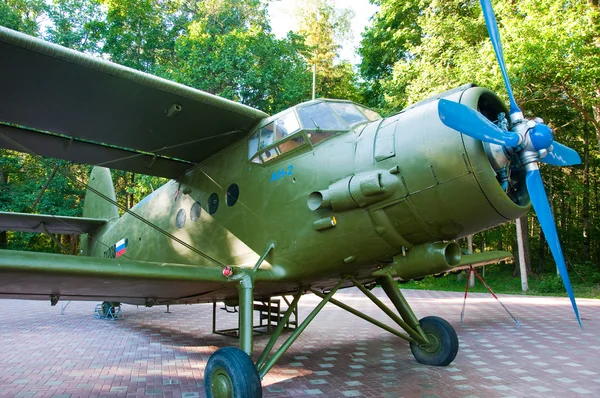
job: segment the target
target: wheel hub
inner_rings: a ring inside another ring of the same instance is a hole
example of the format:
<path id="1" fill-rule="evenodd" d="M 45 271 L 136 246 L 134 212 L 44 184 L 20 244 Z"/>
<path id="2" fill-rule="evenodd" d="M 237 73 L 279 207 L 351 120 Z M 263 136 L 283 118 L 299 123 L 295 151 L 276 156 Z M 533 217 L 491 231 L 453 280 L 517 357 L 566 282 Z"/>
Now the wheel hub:
<path id="1" fill-rule="evenodd" d="M 440 350 L 441 346 L 441 342 L 439 338 L 433 333 L 426 333 L 426 335 L 428 342 L 427 344 L 419 344 L 419 346 L 422 350 L 428 354 L 435 354 Z"/>
<path id="2" fill-rule="evenodd" d="M 218 398 L 228 398 L 233 397 L 233 388 L 232 383 L 230 378 L 227 374 L 223 369 L 218 369 L 213 375 L 211 382 L 211 392 L 213 397 Z"/>

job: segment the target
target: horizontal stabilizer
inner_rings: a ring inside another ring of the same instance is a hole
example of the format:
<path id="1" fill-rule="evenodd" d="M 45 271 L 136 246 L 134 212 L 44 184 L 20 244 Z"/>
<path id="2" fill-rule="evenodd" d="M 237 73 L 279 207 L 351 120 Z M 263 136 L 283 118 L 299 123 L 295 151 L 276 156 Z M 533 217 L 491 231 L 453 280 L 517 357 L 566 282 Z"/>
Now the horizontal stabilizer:
<path id="1" fill-rule="evenodd" d="M 109 221 L 105 219 L 89 218 L 35 214 L 4 212 L 0 212 L 0 231 L 10 231 L 31 232 L 75 235 L 92 232 L 104 225 Z"/>
<path id="2" fill-rule="evenodd" d="M 232 291 L 228 295 L 235 295 L 236 284 L 227 283 L 227 278 L 223 276 L 221 267 L 216 266 L 157 263 L 124 259 L 123 256 L 117 259 L 5 250 L 0 250 L 0 298 L 44 300 L 50 301 L 50 296 L 59 297 L 63 300 L 98 301 L 117 301 L 125 303 L 143 305 L 192 303 L 210 301 L 205 296 L 210 293 L 212 298 L 220 296 L 215 292 L 223 290 L 222 294 L 225 298 L 227 288 Z"/>
<path id="3" fill-rule="evenodd" d="M 499 262 L 504 261 L 512 260 L 513 256 L 510 252 L 504 251 L 488 251 L 490 252 L 485 252 L 469 254 L 463 254 L 461 260 L 458 265 L 452 268 L 451 271 L 469 268 L 471 266 L 475 267 L 482 266 Z"/>

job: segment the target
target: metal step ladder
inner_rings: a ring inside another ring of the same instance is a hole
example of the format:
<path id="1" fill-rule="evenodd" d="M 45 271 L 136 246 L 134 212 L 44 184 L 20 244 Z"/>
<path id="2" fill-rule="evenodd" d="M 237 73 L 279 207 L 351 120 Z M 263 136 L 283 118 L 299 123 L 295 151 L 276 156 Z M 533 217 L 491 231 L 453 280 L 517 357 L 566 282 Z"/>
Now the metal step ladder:
<path id="1" fill-rule="evenodd" d="M 254 302 L 253 310 L 258 312 L 259 323 L 254 326 L 254 334 L 270 334 L 276 328 L 279 321 L 284 315 L 291 303 L 284 295 L 279 298 L 275 298 L 271 297 L 267 300 L 259 300 Z M 217 303 L 213 301 L 213 316 L 212 333 L 238 338 L 239 336 L 239 327 L 227 329 L 217 329 Z M 285 326 L 285 329 L 293 330 L 297 328 L 298 324 L 298 311 L 296 307 Z M 237 313 L 237 308 L 234 306 L 232 311 L 229 306 L 220 308 L 228 313 Z M 282 299 L 288 307 L 283 308 L 281 303 Z"/>

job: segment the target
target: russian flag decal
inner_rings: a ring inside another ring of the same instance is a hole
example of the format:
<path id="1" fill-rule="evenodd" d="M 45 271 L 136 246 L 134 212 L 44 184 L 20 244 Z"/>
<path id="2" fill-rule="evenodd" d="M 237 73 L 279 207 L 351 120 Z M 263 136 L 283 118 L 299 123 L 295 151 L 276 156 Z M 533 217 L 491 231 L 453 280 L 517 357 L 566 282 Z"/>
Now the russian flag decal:
<path id="1" fill-rule="evenodd" d="M 126 239 L 122 239 L 116 243 L 115 246 L 116 257 L 118 257 L 126 253 L 128 240 Z"/>

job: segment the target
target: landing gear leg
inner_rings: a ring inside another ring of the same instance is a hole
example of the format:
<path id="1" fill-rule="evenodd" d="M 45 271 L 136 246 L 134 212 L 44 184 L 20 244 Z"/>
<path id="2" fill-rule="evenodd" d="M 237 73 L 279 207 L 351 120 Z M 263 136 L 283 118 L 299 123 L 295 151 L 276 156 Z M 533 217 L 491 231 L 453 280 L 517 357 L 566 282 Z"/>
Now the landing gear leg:
<path id="1" fill-rule="evenodd" d="M 398 311 L 405 322 L 407 323 L 425 339 L 425 341 L 419 341 L 415 340 L 410 342 L 411 351 L 416 360 L 421 363 L 434 366 L 446 366 L 454 360 L 457 354 L 459 346 L 458 338 L 454 329 L 448 322 L 441 318 L 433 316 L 422 318 L 419 322 L 405 299 L 396 283 L 390 275 L 386 275 L 378 281 Z"/>
<path id="2" fill-rule="evenodd" d="M 232 347 L 227 347 L 217 350 L 209 359 L 205 372 L 205 391 L 207 398 L 258 398 L 262 397 L 261 381 L 256 367 L 251 359 L 253 348 L 253 279 L 245 274 L 238 282 L 239 308 L 239 336 L 240 348 Z"/>

